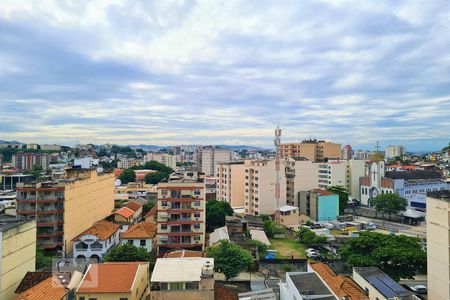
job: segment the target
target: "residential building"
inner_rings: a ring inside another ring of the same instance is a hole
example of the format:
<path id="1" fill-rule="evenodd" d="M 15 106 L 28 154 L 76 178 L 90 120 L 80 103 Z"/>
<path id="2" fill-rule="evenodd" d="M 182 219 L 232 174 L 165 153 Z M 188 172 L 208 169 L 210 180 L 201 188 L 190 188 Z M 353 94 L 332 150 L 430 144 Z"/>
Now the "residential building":
<path id="1" fill-rule="evenodd" d="M 135 166 L 139 166 L 144 165 L 144 160 L 142 159 L 131 159 L 125 158 L 127 159 L 122 159 L 117 163 L 117 167 L 120 169 L 127 169 Z"/>
<path id="2" fill-rule="evenodd" d="M 223 163 L 230 162 L 232 157 L 232 151 L 228 149 L 224 149 L 212 147 L 205 147 L 200 149 L 200 157 L 199 164 L 200 162 L 199 169 L 207 176 L 216 176 L 217 164 L 221 162 Z"/>
<path id="3" fill-rule="evenodd" d="M 149 296 L 148 280 L 149 278 L 149 264 L 144 262 L 106 262 L 108 263 L 94 264 L 89 265 L 85 275 L 76 291 L 77 300 L 90 300 L 95 299 L 102 300 L 113 299 L 142 300 Z"/>
<path id="4" fill-rule="evenodd" d="M 361 160 L 350 160 L 346 161 L 330 161 L 326 163 L 318 163 L 318 184 L 319 188 L 324 189 L 333 186 L 342 186 L 348 190 L 351 197 L 356 199 L 360 199 L 360 177 L 365 176 L 365 161 Z"/>
<path id="5" fill-rule="evenodd" d="M 314 271 L 310 271 L 306 272 L 286 272 L 286 283 L 280 283 L 280 300 L 289 300 L 293 299 L 298 300 L 307 300 L 311 299 L 324 300 L 338 300 L 339 298 L 335 296 L 328 286 L 320 278 Z"/>
<path id="6" fill-rule="evenodd" d="M 114 207 L 114 178 L 112 173 L 97 173 L 96 170 L 67 169 L 64 179 L 54 181 L 22 183 L 17 183 L 17 215 L 29 219 L 35 219 L 37 223 L 37 244 L 38 248 L 72 250 L 72 239 L 95 223 L 110 215 Z"/>
<path id="7" fill-rule="evenodd" d="M 309 265 L 312 270 L 321 278 L 330 289 L 339 299 L 356 300 L 370 300 L 367 294 L 352 278 L 345 276 L 341 275 L 337 275 L 327 264 L 320 262 L 314 262 Z"/>
<path id="8" fill-rule="evenodd" d="M 143 205 L 135 201 L 130 201 L 126 203 L 125 206 L 126 207 L 134 211 L 133 218 L 138 222 L 142 220 L 142 217 Z"/>
<path id="9" fill-rule="evenodd" d="M 294 230 L 298 230 L 300 223 L 301 220 L 299 208 L 294 206 L 286 205 L 281 207 L 280 207 L 275 214 L 275 220 L 282 225 L 288 228 L 290 228 Z"/>
<path id="10" fill-rule="evenodd" d="M 137 247 L 141 247 L 146 248 L 147 252 L 151 252 L 155 246 L 155 242 L 157 227 L 157 225 L 149 222 L 144 221 L 131 226 L 131 227 L 126 231 L 120 235 L 120 242 L 122 245 L 127 244 L 133 245 Z"/>
<path id="11" fill-rule="evenodd" d="M 305 159 L 303 158 L 295 157 L 293 158 L 287 158 L 283 163 L 285 164 L 286 190 L 286 203 L 292 206 L 296 206 L 298 202 L 298 191 L 305 191 L 318 188 L 318 164 Z"/>
<path id="12" fill-rule="evenodd" d="M 75 298 L 75 290 L 80 283 L 83 276 L 82 272 L 76 271 L 53 272 L 51 271 L 42 271 L 38 272 L 27 272 L 26 274 L 15 291 L 17 295 L 13 300 L 32 300 L 36 299 L 55 300 L 71 300 Z"/>
<path id="13" fill-rule="evenodd" d="M 125 232 L 132 225 L 137 223 L 138 221 L 135 216 L 135 211 L 127 207 L 123 207 L 113 212 L 113 221 L 118 224 L 120 225 L 119 233 L 120 232 Z"/>
<path id="14" fill-rule="evenodd" d="M 351 145 L 346 145 L 343 147 L 342 154 L 342 159 L 347 160 L 348 160 L 352 159 L 353 155 L 353 151 Z"/>
<path id="15" fill-rule="evenodd" d="M 42 144 L 44 145 L 40 145 L 40 149 L 46 151 L 61 151 L 61 147 L 60 145 L 52 144 Z"/>
<path id="16" fill-rule="evenodd" d="M 26 145 L 26 149 L 37 150 L 40 148 L 39 144 L 33 143 L 28 144 Z"/>
<path id="17" fill-rule="evenodd" d="M 43 171 L 46 171 L 49 166 L 50 162 L 50 156 L 46 154 L 38 153 L 20 152 L 12 155 L 12 164 L 17 170 L 24 171 L 32 171 L 34 167 L 41 167 Z"/>
<path id="18" fill-rule="evenodd" d="M 18 143 L 7 142 L 5 143 L 0 143 L 0 149 L 3 148 L 9 148 L 18 149 L 22 149 L 22 144 Z"/>
<path id="19" fill-rule="evenodd" d="M 107 253 L 115 246 L 119 244 L 119 229 L 120 225 L 104 220 L 101 220 L 90 227 L 73 239 L 73 258 L 92 258 L 98 261 L 102 261 Z"/>
<path id="20" fill-rule="evenodd" d="M 0 299 L 12 299 L 14 295 L 14 292 L 22 279 L 28 271 L 35 271 L 36 241 L 36 223 L 33 221 L 27 221 L 12 219 L 6 219 L 2 218 L 0 221 L 0 275 Z"/>
<path id="21" fill-rule="evenodd" d="M 211 247 L 223 240 L 230 240 L 228 232 L 227 226 L 223 226 L 223 227 L 216 228 L 213 232 L 210 233 L 209 237 L 208 246 Z"/>
<path id="22" fill-rule="evenodd" d="M 315 140 L 309 139 L 311 140 L 305 140 L 300 143 L 282 143 L 280 146 L 280 152 L 282 157 L 303 157 L 313 162 L 321 162 L 325 161 L 329 159 L 342 159 L 341 144 L 329 142 L 313 139 Z"/>
<path id="23" fill-rule="evenodd" d="M 236 162 L 218 163 L 217 166 L 217 171 L 216 175 L 218 179 L 217 200 L 224 201 L 228 202 L 232 207 L 244 207 L 245 177 L 245 168 L 244 161 L 240 161 Z"/>
<path id="24" fill-rule="evenodd" d="M 443 191 L 428 192 L 427 203 L 427 241 L 428 295 L 428 299 L 439 300 L 443 300 L 450 299 L 450 215 L 450 190 Z"/>
<path id="25" fill-rule="evenodd" d="M 217 200 L 217 194 L 218 178 L 214 177 L 206 177 L 204 178 L 205 188 L 205 197 L 206 201 L 211 200 Z"/>
<path id="26" fill-rule="evenodd" d="M 352 278 L 359 286 L 363 288 L 368 295 L 370 300 L 390 300 L 394 299 L 399 300 L 416 300 L 418 299 L 412 292 L 407 290 L 399 284 L 386 274 L 379 269 L 375 267 L 353 267 L 353 273 Z"/>
<path id="27" fill-rule="evenodd" d="M 154 161 L 156 161 L 167 166 L 168 167 L 172 168 L 174 170 L 176 169 L 177 157 L 176 155 L 153 153 L 148 153 L 145 157 L 145 162 Z"/>
<path id="28" fill-rule="evenodd" d="M 157 208 L 158 206 L 157 221 L 158 225 L 157 232 L 157 246 L 159 254 L 167 252 L 176 249 L 204 250 L 205 238 L 205 212 L 206 202 L 204 196 L 204 183 L 202 183 L 186 180 L 180 181 L 172 181 L 158 184 L 158 189 Z"/>
<path id="29" fill-rule="evenodd" d="M 389 159 L 391 159 L 397 157 L 401 157 L 406 153 L 405 148 L 404 146 L 400 145 L 391 145 L 385 148 L 385 157 Z"/>
<path id="30" fill-rule="evenodd" d="M 99 164 L 99 159 L 96 159 L 92 157 L 84 157 L 82 158 L 75 158 L 74 161 L 73 166 L 75 167 L 79 167 L 83 169 L 89 169 L 97 167 Z"/>
<path id="31" fill-rule="evenodd" d="M 338 195 L 323 189 L 315 189 L 310 191 L 303 191 L 299 192 L 299 201 L 298 206 L 302 214 L 309 216 L 312 220 L 320 222 L 325 221 L 336 221 L 339 214 L 339 197 Z"/>
<path id="32" fill-rule="evenodd" d="M 179 258 L 198 257 L 206 257 L 206 253 L 204 252 L 196 251 L 186 250 L 182 249 L 184 250 L 178 250 L 166 253 L 165 252 L 164 258 Z"/>
<path id="33" fill-rule="evenodd" d="M 199 299 L 206 300 L 214 300 L 214 258 L 192 257 L 187 258 L 161 258 L 157 259 L 151 278 L 150 283 L 151 290 L 150 297 L 151 300 L 179 299 L 188 300 L 195 300 Z"/>
<path id="34" fill-rule="evenodd" d="M 354 153 L 353 157 L 358 160 L 371 160 L 373 156 L 373 153 L 369 151 L 365 150 L 358 150 Z"/>

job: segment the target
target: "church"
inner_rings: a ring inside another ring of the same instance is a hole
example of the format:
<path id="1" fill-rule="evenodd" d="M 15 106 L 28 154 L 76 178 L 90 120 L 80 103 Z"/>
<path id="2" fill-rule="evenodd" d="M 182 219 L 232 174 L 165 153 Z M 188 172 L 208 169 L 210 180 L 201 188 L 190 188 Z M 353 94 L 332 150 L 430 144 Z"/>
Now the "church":
<path id="1" fill-rule="evenodd" d="M 368 167 L 366 176 L 360 178 L 360 193 L 361 205 L 366 206 L 370 206 L 370 199 L 375 197 L 380 194 L 394 193 L 394 183 L 392 179 L 385 177 L 385 162 L 382 160 L 375 159 L 370 162 Z"/>

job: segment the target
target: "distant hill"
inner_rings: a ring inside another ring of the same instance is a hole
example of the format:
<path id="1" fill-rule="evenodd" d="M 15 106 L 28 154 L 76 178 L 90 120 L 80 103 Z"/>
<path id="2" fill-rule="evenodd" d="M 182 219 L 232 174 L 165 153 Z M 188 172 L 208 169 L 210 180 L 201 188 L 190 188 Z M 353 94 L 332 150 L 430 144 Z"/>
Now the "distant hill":
<path id="1" fill-rule="evenodd" d="M 260 147 L 244 145 L 214 145 L 212 146 L 217 146 L 222 148 L 236 150 L 240 151 L 245 149 L 246 150 L 267 150 L 265 149 Z M 125 145 L 133 149 L 153 150 L 164 149 L 168 149 L 174 146 L 168 146 L 148 145 L 141 144 L 137 145 Z"/>
<path id="2" fill-rule="evenodd" d="M 25 144 L 17 141 L 12 141 L 0 140 L 0 144 Z"/>

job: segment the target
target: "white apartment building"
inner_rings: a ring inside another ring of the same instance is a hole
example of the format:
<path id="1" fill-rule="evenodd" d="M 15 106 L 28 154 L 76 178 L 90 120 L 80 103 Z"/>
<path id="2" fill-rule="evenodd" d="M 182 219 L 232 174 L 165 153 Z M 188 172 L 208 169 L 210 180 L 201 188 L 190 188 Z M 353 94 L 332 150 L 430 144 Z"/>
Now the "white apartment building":
<path id="1" fill-rule="evenodd" d="M 122 159 L 117 163 L 117 167 L 120 169 L 127 169 L 136 166 L 140 166 L 144 164 L 144 160 L 142 159 Z"/>
<path id="2" fill-rule="evenodd" d="M 428 193 L 427 202 L 427 252 L 428 286 L 428 299 L 439 300 L 445 300 L 450 299 L 450 190 L 438 191 Z"/>
<path id="3" fill-rule="evenodd" d="M 156 161 L 169 167 L 175 170 L 176 166 L 176 164 L 178 160 L 176 155 L 164 154 L 152 153 L 148 153 L 145 157 L 145 162 L 154 161 Z"/>
<path id="4" fill-rule="evenodd" d="M 217 169 L 217 164 L 221 162 L 230 162 L 232 157 L 232 151 L 228 149 L 224 149 L 209 147 L 204 147 L 206 148 L 201 148 L 200 159 L 199 161 L 201 168 L 198 168 L 207 176 L 214 176 Z"/>
<path id="5" fill-rule="evenodd" d="M 400 157 L 406 153 L 405 148 L 404 146 L 400 145 L 391 145 L 385 148 L 385 157 L 388 158 L 394 158 L 398 156 L 400 156 Z"/>
<path id="6" fill-rule="evenodd" d="M 359 191 L 360 177 L 365 176 L 365 160 L 350 160 L 348 161 L 332 161 L 325 163 L 318 163 L 318 188 L 325 189 L 331 186 L 342 186 L 346 188 L 350 193 L 353 198 L 359 199 L 360 195 Z"/>
<path id="7" fill-rule="evenodd" d="M 82 168 L 83 169 L 90 169 L 99 165 L 99 159 L 95 159 L 91 157 L 84 157 L 82 158 L 78 158 L 74 159 L 73 167 L 74 166 L 78 166 Z"/>
<path id="8" fill-rule="evenodd" d="M 365 150 L 358 150 L 354 153 L 353 157 L 358 160 L 368 160 L 372 159 L 373 154 L 372 153 L 372 152 Z"/>

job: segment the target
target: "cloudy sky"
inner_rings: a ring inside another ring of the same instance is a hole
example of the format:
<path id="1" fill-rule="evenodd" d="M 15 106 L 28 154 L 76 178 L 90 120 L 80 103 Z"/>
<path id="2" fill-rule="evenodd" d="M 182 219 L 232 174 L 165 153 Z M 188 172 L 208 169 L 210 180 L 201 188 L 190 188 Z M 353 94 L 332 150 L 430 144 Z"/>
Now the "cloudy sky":
<path id="1" fill-rule="evenodd" d="M 160 144 L 239 144 L 272 146 L 273 126 L 279 121 L 283 131 L 282 141 L 296 141 L 306 138 L 320 138 L 372 149 L 376 139 L 383 144 L 403 143 L 411 150 L 439 149 L 450 141 L 450 10 L 448 1 L 431 0 L 417 1 L 260 1 L 207 0 L 203 1 L 61 1 L 34 1 L 0 0 L 0 139 L 71 144 L 79 143 Z"/>

